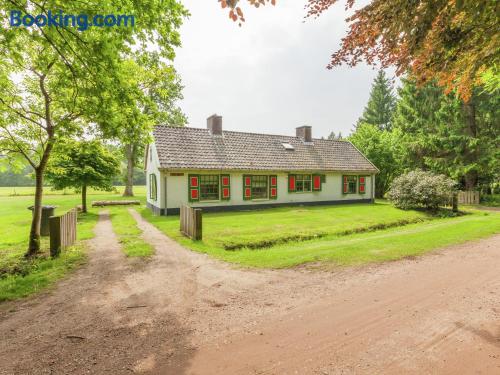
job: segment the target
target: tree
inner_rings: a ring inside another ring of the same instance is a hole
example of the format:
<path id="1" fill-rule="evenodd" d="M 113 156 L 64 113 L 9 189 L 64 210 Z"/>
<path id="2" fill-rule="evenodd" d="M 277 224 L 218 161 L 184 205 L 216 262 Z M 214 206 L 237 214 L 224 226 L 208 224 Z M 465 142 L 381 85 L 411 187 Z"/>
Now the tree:
<path id="1" fill-rule="evenodd" d="M 144 152 L 146 146 L 149 141 L 152 126 L 156 124 L 163 124 L 173 126 L 184 126 L 187 121 L 185 116 L 175 103 L 182 98 L 182 86 L 178 75 L 172 65 L 162 65 L 155 69 L 147 59 L 139 59 L 138 63 L 129 61 L 126 67 L 127 70 L 135 69 L 134 80 L 129 91 L 129 100 L 121 100 L 121 105 L 127 104 L 131 107 L 130 112 L 138 112 L 133 122 L 126 118 L 123 126 L 116 128 L 119 133 L 115 135 L 120 140 L 127 163 L 125 179 L 125 190 L 122 196 L 133 196 L 133 182 L 134 170 Z"/>
<path id="2" fill-rule="evenodd" d="M 341 131 L 340 133 L 339 131 L 338 135 L 334 135 L 336 134 L 332 131 L 329 135 L 327 139 L 330 140 L 342 140 L 343 138 Z"/>
<path id="3" fill-rule="evenodd" d="M 484 72 L 493 67 L 498 65 L 500 56 L 498 28 L 498 2 L 489 0 L 423 0 L 419 1 L 397 0 L 370 0 L 368 4 L 356 10 L 347 20 L 349 27 L 347 34 L 342 40 L 340 49 L 333 54 L 328 69 L 343 64 L 354 66 L 363 60 L 370 64 L 381 63 L 382 67 L 395 66 L 398 74 L 405 74 L 410 70 L 420 84 L 436 79 L 439 85 L 446 88 L 447 93 L 456 89 L 465 102 L 471 97 L 473 87 L 481 81 Z M 316 18 L 338 2 L 337 0 L 308 0 L 306 16 Z M 226 1 L 221 2 L 231 7 L 230 16 L 234 21 L 244 20 L 243 13 L 237 6 L 238 0 Z M 249 3 L 256 6 L 266 4 L 263 0 L 248 0 Z M 347 0 L 346 10 L 354 7 L 356 0 Z"/>
<path id="4" fill-rule="evenodd" d="M 91 187 L 100 190 L 111 191 L 113 188 L 112 182 L 114 176 L 120 172 L 119 168 L 120 164 L 119 159 L 114 155 L 98 141 L 83 141 L 79 142 L 67 140 L 63 143 L 61 143 L 54 149 L 54 155 L 49 162 L 46 173 L 46 177 L 52 184 L 53 188 L 59 190 L 67 188 L 74 188 L 78 191 L 81 191 L 82 203 L 82 212 L 87 213 L 87 188 Z"/>
<path id="5" fill-rule="evenodd" d="M 370 97 L 362 115 L 358 121 L 358 124 L 363 123 L 373 125 L 382 130 L 391 130 L 391 123 L 396 101 L 393 92 L 392 84 L 386 76 L 384 71 L 380 70 L 377 75 L 371 88 Z"/>
<path id="6" fill-rule="evenodd" d="M 455 95 L 445 94 L 441 88 L 435 84 L 430 83 L 419 88 L 413 80 L 405 79 L 399 91 L 399 99 L 394 118 L 394 125 L 403 133 L 402 142 L 405 151 L 404 162 L 409 168 L 429 169 L 437 173 L 443 173 L 459 181 L 466 190 L 475 189 L 480 182 L 487 183 L 499 177 L 498 160 L 500 156 L 500 128 L 498 124 L 500 98 L 496 95 L 492 95 L 479 88 L 474 89 L 471 98 L 466 103 Z"/>
<path id="7" fill-rule="evenodd" d="M 402 152 L 400 140 L 401 134 L 398 129 L 391 131 L 385 131 L 372 124 L 360 123 L 355 130 L 347 139 L 354 144 L 380 171 L 375 180 L 375 196 L 378 198 L 383 198 L 389 187 L 393 179 L 403 171 L 403 166 L 401 163 L 401 156 Z"/>
<path id="8" fill-rule="evenodd" d="M 175 46 L 179 45 L 179 35 L 177 30 L 187 13 L 180 3 L 174 0 L 121 1 L 119 5 L 111 0 L 58 1 L 54 0 L 42 2 L 18 0 L 0 0 L 0 13 L 7 14 L 13 10 L 19 11 L 23 14 L 48 15 L 48 9 L 56 9 L 67 15 L 93 15 L 98 8 L 103 14 L 115 13 L 137 15 L 142 19 L 132 27 L 91 27 L 84 31 L 69 26 L 31 27 L 0 27 L 0 85 L 2 89 L 0 99 L 0 153 L 7 155 L 7 162 L 11 163 L 22 158 L 34 169 L 36 187 L 33 217 L 30 232 L 27 256 L 36 255 L 40 248 L 40 226 L 44 173 L 53 149 L 62 138 L 83 133 L 90 122 L 106 129 L 123 124 L 121 107 L 116 104 L 132 73 L 117 68 L 126 55 L 141 53 L 159 65 L 161 59 L 173 59 Z M 159 47 L 152 50 L 147 45 L 153 45 Z"/>

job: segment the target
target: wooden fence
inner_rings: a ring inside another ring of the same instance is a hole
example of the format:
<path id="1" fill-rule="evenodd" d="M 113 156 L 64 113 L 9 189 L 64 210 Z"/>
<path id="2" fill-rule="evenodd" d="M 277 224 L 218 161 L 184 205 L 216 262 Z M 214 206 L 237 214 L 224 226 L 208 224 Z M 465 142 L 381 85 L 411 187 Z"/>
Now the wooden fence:
<path id="1" fill-rule="evenodd" d="M 202 210 L 183 205 L 180 209 L 180 231 L 186 236 L 194 240 L 202 240 Z"/>
<path id="2" fill-rule="evenodd" d="M 461 204 L 479 204 L 480 202 L 480 193 L 477 191 L 462 191 L 458 192 L 458 203 Z"/>
<path id="3" fill-rule="evenodd" d="M 49 221 L 50 231 L 50 251 L 51 257 L 57 257 L 65 248 L 74 244 L 76 240 L 77 213 L 77 209 L 72 209 L 63 215 L 50 217 Z"/>

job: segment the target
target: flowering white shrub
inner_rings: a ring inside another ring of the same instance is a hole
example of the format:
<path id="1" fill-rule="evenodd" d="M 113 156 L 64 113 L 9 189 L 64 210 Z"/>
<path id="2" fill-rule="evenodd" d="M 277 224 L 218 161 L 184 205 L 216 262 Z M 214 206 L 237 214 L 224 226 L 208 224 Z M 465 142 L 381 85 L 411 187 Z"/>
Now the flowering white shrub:
<path id="1" fill-rule="evenodd" d="M 387 195 L 389 200 L 397 207 L 402 209 L 406 209 L 423 207 L 430 210 L 437 210 L 440 205 L 449 204 L 456 189 L 456 183 L 451 179 L 445 175 L 437 174 L 420 170 L 414 170 L 395 178 L 392 183 Z"/>

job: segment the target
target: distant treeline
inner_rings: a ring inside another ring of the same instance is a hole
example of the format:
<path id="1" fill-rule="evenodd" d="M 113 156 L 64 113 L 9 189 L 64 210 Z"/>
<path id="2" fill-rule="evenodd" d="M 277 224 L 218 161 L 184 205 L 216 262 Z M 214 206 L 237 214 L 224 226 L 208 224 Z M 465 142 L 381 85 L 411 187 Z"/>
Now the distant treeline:
<path id="1" fill-rule="evenodd" d="M 33 171 L 31 167 L 27 167 L 21 171 L 13 171 L 9 169 L 0 173 L 0 186 L 9 187 L 35 186 L 35 181 L 32 175 Z M 146 185 L 146 177 L 144 171 L 140 168 L 134 168 L 134 185 Z M 124 175 L 116 175 L 113 180 L 113 185 L 118 186 L 124 185 Z"/>

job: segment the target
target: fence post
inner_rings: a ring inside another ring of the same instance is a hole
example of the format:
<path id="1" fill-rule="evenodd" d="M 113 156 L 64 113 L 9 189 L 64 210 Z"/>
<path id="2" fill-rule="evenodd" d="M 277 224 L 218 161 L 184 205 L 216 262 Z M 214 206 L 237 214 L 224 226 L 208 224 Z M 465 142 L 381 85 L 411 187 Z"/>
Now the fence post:
<path id="1" fill-rule="evenodd" d="M 458 194 L 457 192 L 453 192 L 452 199 L 452 211 L 454 212 L 458 212 Z"/>
<path id="2" fill-rule="evenodd" d="M 202 238 L 202 210 L 200 209 L 195 209 L 193 210 L 194 216 L 194 228 L 193 239 L 196 240 L 201 240 Z"/>
<path id="3" fill-rule="evenodd" d="M 57 257 L 60 253 L 61 249 L 61 216 L 53 216 L 49 218 L 50 240 L 50 256 L 53 258 Z"/>

